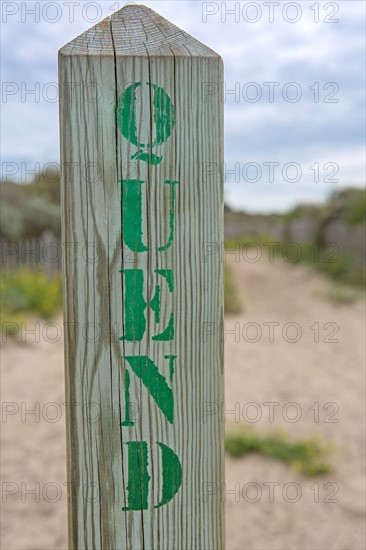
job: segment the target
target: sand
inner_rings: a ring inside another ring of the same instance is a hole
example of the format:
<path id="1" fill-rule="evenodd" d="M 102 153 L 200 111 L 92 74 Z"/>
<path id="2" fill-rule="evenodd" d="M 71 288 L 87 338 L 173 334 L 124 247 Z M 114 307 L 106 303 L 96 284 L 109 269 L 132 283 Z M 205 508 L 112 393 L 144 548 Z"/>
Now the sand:
<path id="1" fill-rule="evenodd" d="M 228 429 L 240 422 L 263 431 L 280 428 L 294 438 L 317 434 L 334 446 L 330 459 L 335 469 L 325 476 L 309 478 L 274 460 L 254 455 L 239 459 L 226 458 L 226 504 L 227 550 L 266 549 L 359 550 L 366 548 L 364 524 L 365 502 L 365 336 L 364 301 L 341 306 L 334 305 L 323 297 L 332 284 L 308 268 L 290 266 L 281 261 L 270 263 L 265 258 L 253 264 L 243 260 L 237 263 L 230 257 L 230 263 L 245 309 L 242 314 L 226 318 L 226 330 L 239 329 L 240 335 L 227 333 L 225 346 L 226 366 L 226 413 L 220 417 Z M 2 345 L 2 397 L 3 401 L 2 432 L 2 549 L 33 550 L 66 549 L 66 530 L 65 417 L 63 375 L 63 340 L 51 343 L 28 333 L 24 343 L 11 339 Z M 56 336 L 51 326 L 47 333 L 49 341 Z M 26 409 L 35 409 L 37 414 L 26 414 Z"/>

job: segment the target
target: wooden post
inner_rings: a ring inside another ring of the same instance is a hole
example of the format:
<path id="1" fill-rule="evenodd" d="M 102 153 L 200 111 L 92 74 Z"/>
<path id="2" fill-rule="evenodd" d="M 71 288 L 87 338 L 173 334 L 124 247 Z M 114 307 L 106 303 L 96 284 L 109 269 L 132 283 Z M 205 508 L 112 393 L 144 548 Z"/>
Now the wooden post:
<path id="1" fill-rule="evenodd" d="M 223 403 L 223 292 L 221 247 L 223 240 L 223 132 L 220 87 L 223 80 L 221 58 L 214 52 L 145 6 L 128 5 L 65 45 L 59 52 L 63 233 L 63 277 L 64 283 L 68 474 L 69 488 L 69 538 L 71 549 L 143 549 L 210 550 L 224 548 L 223 484 L 223 422 L 220 414 Z"/>

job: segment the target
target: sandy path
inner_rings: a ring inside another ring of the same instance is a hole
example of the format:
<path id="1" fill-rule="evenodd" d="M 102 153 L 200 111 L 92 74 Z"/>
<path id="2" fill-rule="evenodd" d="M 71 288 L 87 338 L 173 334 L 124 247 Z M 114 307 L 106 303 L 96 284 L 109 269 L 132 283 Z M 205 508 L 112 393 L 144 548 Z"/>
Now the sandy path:
<path id="1" fill-rule="evenodd" d="M 338 308 L 319 297 L 330 284 L 307 269 L 288 266 L 280 262 L 270 264 L 264 260 L 257 263 L 235 262 L 230 258 L 241 297 L 245 300 L 245 312 L 240 316 L 226 319 L 226 328 L 248 329 L 237 343 L 234 335 L 228 334 L 226 340 L 226 407 L 237 412 L 226 416 L 227 424 L 262 415 L 254 425 L 260 430 L 280 426 L 293 436 L 320 433 L 333 442 L 335 471 L 326 477 L 309 479 L 295 473 L 288 467 L 260 457 L 249 457 L 239 460 L 227 459 L 227 489 L 238 493 L 227 495 L 227 549 L 272 549 L 355 550 L 365 548 L 363 519 L 364 499 L 364 315 L 362 302 Z M 66 549 L 66 504 L 64 434 L 63 357 L 62 343 L 34 342 L 34 336 L 28 335 L 26 344 L 6 343 L 2 354 L 3 406 L 2 440 L 3 480 L 3 533 L 1 549 Z M 39 417 L 24 414 L 24 407 L 33 408 L 39 402 Z M 301 330 L 299 341 L 291 343 L 285 340 L 294 339 L 299 328 L 286 323 L 297 323 Z M 268 322 L 276 322 L 272 344 L 270 340 Z M 314 421 L 313 403 L 319 403 L 319 422 Z M 270 403 L 274 403 L 274 423 L 269 422 Z M 319 343 L 315 341 L 314 323 L 319 323 Z M 339 410 L 322 408 L 328 402 L 335 403 Z M 34 489 L 37 481 L 36 495 L 25 495 L 25 489 Z M 262 332 L 257 342 L 252 342 L 259 327 Z M 302 418 L 297 422 L 288 421 L 301 412 Z M 339 339 L 338 343 L 323 341 L 327 338 Z M 339 420 L 332 423 L 323 421 L 332 413 L 328 420 Z M 270 483 L 274 492 L 270 499 Z M 337 334 L 330 335 L 338 325 Z M 333 504 L 326 499 L 338 499 Z M 55 422 L 56 415 L 62 416 Z"/>
<path id="2" fill-rule="evenodd" d="M 2 453 L 2 528 L 1 549 L 23 549 L 42 550 L 57 548 L 66 548 L 66 509 L 67 495 L 63 484 L 66 480 L 65 463 L 65 420 L 63 368 L 63 342 L 47 343 L 41 337 L 39 342 L 35 342 L 36 336 L 28 334 L 26 343 L 20 345 L 10 342 L 4 345 L 2 356 Z M 36 489 L 36 495 L 26 494 L 26 490 Z M 35 409 L 36 414 L 26 414 L 26 410 Z M 50 329 L 47 338 L 52 339 L 54 336 Z M 34 323 L 29 323 L 28 330 L 35 328 Z M 5 482 L 15 484 L 4 486 Z M 61 415 L 58 421 L 52 421 Z M 12 496 L 12 491 L 17 493 Z"/>
<path id="3" fill-rule="evenodd" d="M 365 438 L 365 372 L 364 305 L 362 301 L 350 306 L 336 307 L 321 296 L 331 286 L 329 282 L 307 268 L 290 266 L 280 262 L 270 265 L 267 259 L 256 263 L 230 262 L 241 295 L 245 301 L 245 312 L 239 317 L 225 319 L 228 329 L 233 329 L 235 323 L 240 323 L 241 338 L 239 343 L 235 342 L 235 335 L 226 335 L 226 409 L 239 409 L 241 421 L 259 418 L 253 425 L 258 429 L 270 429 L 277 426 L 293 436 L 321 434 L 334 445 L 334 472 L 324 477 L 309 479 L 295 473 L 288 467 L 264 458 L 251 456 L 241 460 L 227 459 L 227 489 L 235 489 L 235 482 L 240 484 L 240 501 L 236 504 L 234 495 L 227 495 L 227 537 L 229 549 L 365 549 L 364 513 L 365 493 L 364 460 Z M 276 322 L 271 343 L 268 322 Z M 226 416 L 227 425 L 238 420 L 232 413 Z M 319 422 L 315 416 L 314 403 L 319 403 Z M 270 406 L 263 403 L 273 403 L 273 423 L 270 422 Z M 269 483 L 278 483 L 273 487 L 274 495 L 271 499 Z M 319 342 L 315 341 L 318 335 L 314 323 L 319 323 Z M 290 421 L 301 414 L 301 418 L 296 422 Z M 325 410 L 326 403 L 335 403 Z M 244 486 L 252 482 L 260 484 L 251 486 Z M 260 336 L 259 342 L 249 342 Z M 286 502 L 298 498 L 298 502 Z M 298 483 L 294 487 L 287 483 Z M 334 499 L 340 502 L 326 502 Z"/>

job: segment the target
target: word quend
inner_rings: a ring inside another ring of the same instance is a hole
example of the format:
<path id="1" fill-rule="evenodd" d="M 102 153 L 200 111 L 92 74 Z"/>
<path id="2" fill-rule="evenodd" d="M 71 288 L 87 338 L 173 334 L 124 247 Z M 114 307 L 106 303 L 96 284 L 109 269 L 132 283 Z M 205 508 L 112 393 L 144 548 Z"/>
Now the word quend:
<path id="1" fill-rule="evenodd" d="M 168 95 L 160 86 L 147 82 L 149 93 L 153 93 L 153 117 L 148 117 L 146 129 L 139 122 L 144 106 L 136 101 L 136 92 L 143 87 L 143 82 L 136 82 L 125 89 L 118 101 L 116 109 L 117 126 L 123 137 L 135 151 L 130 156 L 135 165 L 129 164 L 129 175 L 117 181 L 121 188 L 122 243 L 134 256 L 133 264 L 127 262 L 124 254 L 123 265 L 118 274 L 122 279 L 123 325 L 124 329 L 119 338 L 122 352 L 122 374 L 124 378 L 124 417 L 120 424 L 123 445 L 127 448 L 127 468 L 128 480 L 126 485 L 127 501 L 122 511 L 145 510 L 152 507 L 159 508 L 170 502 L 179 490 L 182 482 L 182 465 L 176 451 L 165 442 L 157 439 L 158 425 L 166 424 L 164 431 L 175 426 L 175 395 L 173 390 L 177 355 L 171 352 L 174 347 L 176 332 L 175 289 L 175 272 L 170 259 L 175 242 L 175 203 L 179 181 L 175 179 L 159 178 L 163 163 L 162 144 L 170 137 L 175 123 L 174 108 Z M 148 210 L 155 196 L 159 197 L 154 205 L 160 213 L 155 231 L 149 224 Z M 136 432 L 146 437 L 139 440 L 125 440 L 124 430 L 129 438 L 137 423 L 132 404 L 137 404 L 139 426 Z M 161 488 L 160 500 L 153 502 L 149 496 L 152 486 Z M 149 144 L 141 141 L 138 129 L 143 133 L 156 136 Z M 153 153 L 153 149 L 158 147 L 159 154 Z M 161 235 L 166 235 L 165 241 L 161 242 Z M 157 479 L 153 472 L 159 472 Z"/>

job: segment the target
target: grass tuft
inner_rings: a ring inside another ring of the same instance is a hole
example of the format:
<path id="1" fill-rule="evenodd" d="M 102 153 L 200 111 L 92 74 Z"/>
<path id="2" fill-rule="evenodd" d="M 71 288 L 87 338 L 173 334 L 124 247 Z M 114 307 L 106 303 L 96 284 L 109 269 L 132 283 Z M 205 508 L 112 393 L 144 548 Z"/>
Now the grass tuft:
<path id="1" fill-rule="evenodd" d="M 346 286 L 339 286 L 337 285 L 322 293 L 322 297 L 328 301 L 338 306 L 347 305 L 353 304 L 365 296 L 359 289 Z"/>
<path id="2" fill-rule="evenodd" d="M 326 457 L 329 452 L 329 448 L 317 438 L 308 438 L 295 441 L 291 441 L 281 432 L 274 432 L 270 434 L 260 434 L 251 429 L 245 428 L 233 430 L 226 435 L 225 440 L 225 450 L 233 457 L 238 458 L 246 455 L 250 453 L 258 453 L 281 461 L 288 464 L 297 471 L 304 474 L 312 476 L 328 474 L 331 470 L 331 466 Z"/>

